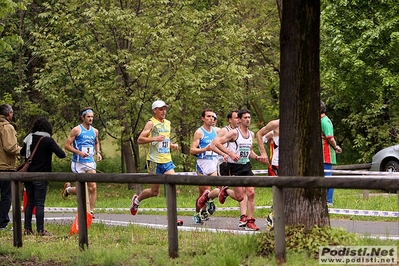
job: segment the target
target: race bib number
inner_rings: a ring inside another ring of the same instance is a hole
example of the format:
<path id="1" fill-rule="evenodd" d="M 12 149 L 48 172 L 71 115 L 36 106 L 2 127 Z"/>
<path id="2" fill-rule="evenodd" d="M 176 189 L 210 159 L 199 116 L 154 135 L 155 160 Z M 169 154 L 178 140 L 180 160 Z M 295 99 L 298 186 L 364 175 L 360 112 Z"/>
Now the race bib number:
<path id="1" fill-rule="evenodd" d="M 242 147 L 243 148 L 239 148 L 239 154 L 240 158 L 237 162 L 237 163 L 244 164 L 248 163 L 249 162 L 250 148 Z"/>
<path id="2" fill-rule="evenodd" d="M 81 150 L 81 151 L 90 155 L 91 156 L 95 155 L 94 154 L 94 146 L 90 145 L 82 145 Z"/>
<path id="3" fill-rule="evenodd" d="M 161 142 L 158 142 L 158 153 L 162 154 L 169 153 L 170 153 L 170 139 L 165 139 Z"/>

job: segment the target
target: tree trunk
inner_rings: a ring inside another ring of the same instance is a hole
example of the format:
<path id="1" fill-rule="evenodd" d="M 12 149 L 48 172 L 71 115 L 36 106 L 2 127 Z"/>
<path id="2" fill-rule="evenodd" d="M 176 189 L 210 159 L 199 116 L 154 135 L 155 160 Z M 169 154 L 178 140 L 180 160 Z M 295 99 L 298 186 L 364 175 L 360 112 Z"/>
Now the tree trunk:
<path id="1" fill-rule="evenodd" d="M 280 37 L 281 53 L 280 96 L 280 167 L 279 176 L 324 176 L 321 137 L 320 108 L 320 72 L 319 68 L 320 36 L 320 1 L 313 1 L 301 0 L 295 1 L 283 0 L 281 33 Z M 300 224 L 310 227 L 315 225 L 322 226 L 330 224 L 326 200 L 326 189 L 284 189 L 285 212 L 284 216 L 286 225 L 295 225 Z"/>
<path id="2" fill-rule="evenodd" d="M 253 109 L 255 112 L 258 119 L 259 127 L 262 127 L 266 125 L 266 122 L 259 107 L 259 106 L 256 101 L 251 101 L 251 105 L 253 108 Z"/>
<path id="3" fill-rule="evenodd" d="M 181 158 L 184 160 L 183 165 L 183 172 L 188 172 L 190 168 L 194 166 L 190 164 L 190 157 L 192 156 L 190 153 L 190 145 L 192 144 L 187 141 L 190 137 L 191 133 L 190 128 L 187 124 L 185 117 L 188 115 L 187 108 L 184 104 L 182 107 L 181 114 L 182 114 L 178 122 L 179 126 L 180 124 L 180 129 L 175 132 L 176 134 L 178 143 L 180 148 L 180 152 L 183 154 L 188 155 L 188 156 Z"/>
<path id="4" fill-rule="evenodd" d="M 23 46 L 22 42 L 19 46 L 18 70 L 18 84 L 21 90 L 19 97 L 19 119 L 21 127 L 22 128 L 23 119 L 22 121 L 23 113 L 23 100 L 22 93 L 24 84 L 23 83 L 24 73 L 22 65 L 23 61 L 24 54 L 23 53 Z M 22 39 L 23 38 L 24 34 L 24 23 L 25 13 L 26 12 L 21 9 L 19 12 L 20 18 L 19 31 L 19 35 Z"/>
<path id="5" fill-rule="evenodd" d="M 122 122 L 122 125 L 124 129 L 122 133 L 121 140 L 122 159 L 122 163 L 125 167 L 126 172 L 129 173 L 136 173 L 137 171 L 137 165 L 133 159 L 139 154 L 135 153 L 135 155 L 132 151 L 134 147 L 132 147 L 129 136 L 129 128 L 127 122 Z M 128 185 L 128 189 L 134 189 L 136 192 L 136 194 L 141 192 L 142 188 L 141 184 L 135 184 L 129 183 Z"/>
<path id="6" fill-rule="evenodd" d="M 278 6 L 278 11 L 280 22 L 281 24 L 282 20 L 282 15 L 283 5 L 282 1 L 284 0 L 276 0 L 277 8 Z"/>

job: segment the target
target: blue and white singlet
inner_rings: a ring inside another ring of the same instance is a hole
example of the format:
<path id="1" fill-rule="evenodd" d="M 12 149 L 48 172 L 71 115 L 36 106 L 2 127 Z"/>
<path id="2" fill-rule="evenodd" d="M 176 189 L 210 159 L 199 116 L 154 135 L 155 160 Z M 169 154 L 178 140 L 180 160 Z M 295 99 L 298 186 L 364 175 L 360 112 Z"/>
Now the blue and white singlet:
<path id="1" fill-rule="evenodd" d="M 94 162 L 95 147 L 96 135 L 93 127 L 91 126 L 87 129 L 81 125 L 79 125 L 80 127 L 80 134 L 76 137 L 74 142 L 73 143 L 73 147 L 81 151 L 89 154 L 90 155 L 84 158 L 83 158 L 74 153 L 73 156 L 73 162 L 80 162 L 85 163 Z"/>

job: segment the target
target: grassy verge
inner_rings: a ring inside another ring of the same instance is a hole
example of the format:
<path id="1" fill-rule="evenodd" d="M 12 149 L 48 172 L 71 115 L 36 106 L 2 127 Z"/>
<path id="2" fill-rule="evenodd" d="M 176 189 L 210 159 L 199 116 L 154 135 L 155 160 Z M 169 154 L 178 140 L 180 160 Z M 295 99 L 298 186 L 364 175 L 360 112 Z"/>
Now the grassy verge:
<path id="1" fill-rule="evenodd" d="M 102 224 L 92 224 L 89 233 L 89 247 L 83 252 L 78 252 L 78 235 L 68 236 L 70 225 L 60 224 L 49 224 L 45 226 L 54 235 L 49 237 L 29 236 L 23 236 L 23 248 L 17 248 L 13 247 L 12 231 L 0 231 L 0 266 L 11 265 L 184 265 L 251 265 L 255 266 L 266 265 L 277 265 L 274 258 L 274 254 L 265 252 L 266 248 L 272 248 L 271 240 L 272 236 L 265 233 L 250 235 L 237 235 L 222 233 L 207 233 L 195 231 L 187 232 L 179 232 L 179 257 L 174 259 L 169 258 L 168 250 L 167 231 L 163 230 L 146 228 L 132 225 L 126 227 L 118 226 L 109 227 Z M 321 237 L 317 239 L 313 236 L 312 244 L 307 244 L 309 237 L 301 237 L 297 236 L 294 245 L 287 243 L 287 265 L 319 265 L 318 259 L 314 252 L 315 246 L 328 244 Z M 329 239 L 345 239 L 354 245 L 371 245 L 398 246 L 397 242 L 372 239 L 362 239 L 354 235 L 328 229 L 328 234 L 333 236 Z"/>
<path id="2" fill-rule="evenodd" d="M 64 226 L 58 225 L 49 226 L 49 230 L 56 235 L 51 237 L 24 236 L 24 247 L 17 249 L 12 246 L 12 234 L 5 235 L 0 233 L 0 239 L 7 244 L 0 247 L 0 257 L 7 253 L 8 262 L 0 265 L 19 265 L 28 260 L 32 263 L 40 265 L 241 265 L 265 265 L 266 260 L 271 262 L 271 258 L 264 258 L 256 256 L 254 247 L 255 239 L 250 236 L 237 236 L 226 234 L 205 234 L 197 232 L 179 232 L 179 258 L 173 259 L 169 258 L 168 250 L 167 231 L 163 230 L 151 229 L 135 226 L 121 227 L 117 226 L 112 228 L 99 224 L 93 224 L 89 231 L 90 237 L 89 248 L 84 252 L 77 252 L 78 237 L 75 235 L 71 237 L 64 237 L 69 229 Z M 6 262 L 3 258 L 1 261 Z"/>

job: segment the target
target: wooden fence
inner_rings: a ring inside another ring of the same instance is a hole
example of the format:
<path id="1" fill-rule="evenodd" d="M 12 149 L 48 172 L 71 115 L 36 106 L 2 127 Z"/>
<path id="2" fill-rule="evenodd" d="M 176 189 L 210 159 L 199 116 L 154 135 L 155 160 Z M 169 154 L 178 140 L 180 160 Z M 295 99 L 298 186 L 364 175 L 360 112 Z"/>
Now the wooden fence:
<path id="1" fill-rule="evenodd" d="M 343 165 L 335 165 L 333 166 L 333 170 L 369 170 L 371 166 L 371 163 L 364 163 L 366 164 L 361 164 Z"/>
<path id="2" fill-rule="evenodd" d="M 399 191 L 399 177 L 393 179 L 393 176 L 341 177 L 331 177 L 327 178 L 319 177 L 289 177 L 281 176 L 277 177 L 261 176 L 253 176 L 249 179 L 248 176 L 236 176 L 232 178 L 228 176 L 201 176 L 201 178 L 185 175 L 154 175 L 134 173 L 119 174 L 111 173 L 82 174 L 70 173 L 38 173 L 0 172 L 0 180 L 4 181 L 7 180 L 12 180 L 12 192 L 13 196 L 12 203 L 13 210 L 21 210 L 20 182 L 29 181 L 41 181 L 76 182 L 77 186 L 77 195 L 78 213 L 79 217 L 86 217 L 86 197 L 85 182 L 118 183 L 161 184 L 165 184 L 166 192 L 168 228 L 169 257 L 174 258 L 178 256 L 178 240 L 177 217 L 176 190 L 176 185 L 184 185 L 199 186 L 203 185 L 222 186 L 222 185 L 235 186 L 273 187 L 274 214 L 276 219 L 275 228 L 275 252 L 276 258 L 285 258 L 285 234 L 284 213 L 283 188 L 327 188 L 331 187 L 349 189 L 375 189 Z M 13 211 L 14 241 L 14 246 L 18 247 L 22 247 L 22 234 L 21 211 Z M 79 248 L 83 250 L 89 247 L 87 231 L 86 219 L 78 219 L 79 233 Z"/>

